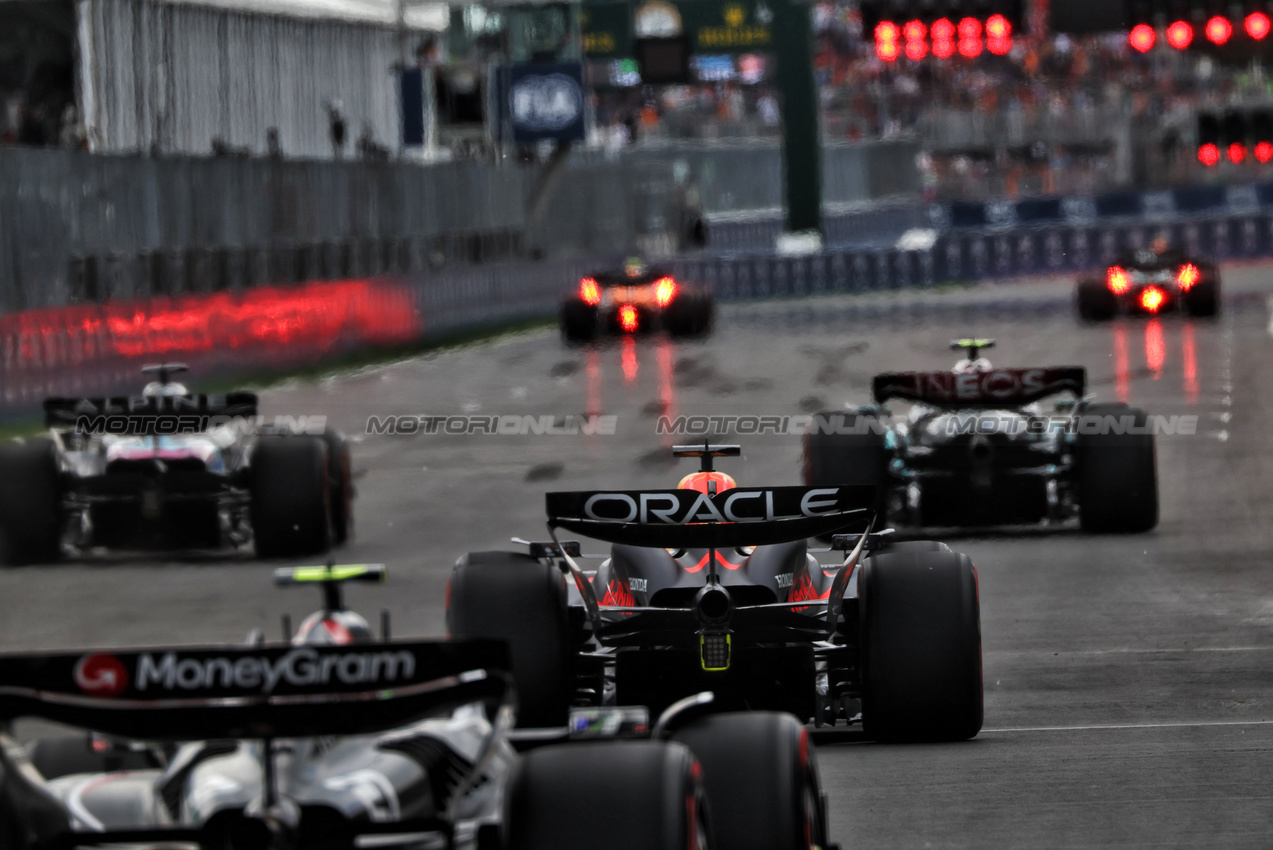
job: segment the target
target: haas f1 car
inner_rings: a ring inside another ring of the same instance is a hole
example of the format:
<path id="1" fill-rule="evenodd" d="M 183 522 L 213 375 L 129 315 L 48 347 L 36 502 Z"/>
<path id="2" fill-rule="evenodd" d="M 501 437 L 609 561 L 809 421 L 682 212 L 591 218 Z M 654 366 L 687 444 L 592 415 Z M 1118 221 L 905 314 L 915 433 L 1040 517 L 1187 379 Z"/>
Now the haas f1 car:
<path id="1" fill-rule="evenodd" d="M 977 735 L 984 717 L 977 575 L 970 558 L 936 542 L 893 542 L 887 533 L 868 533 L 876 497 L 872 486 L 742 488 L 712 467 L 714 458 L 739 455 L 739 446 L 676 447 L 677 456 L 699 458 L 702 467 L 673 490 L 547 493 L 549 543 L 521 542 L 529 552 L 472 552 L 458 559 L 448 586 L 447 626 L 456 638 L 497 637 L 509 641 L 525 725 L 560 725 L 572 704 L 603 706 L 637 703 L 658 709 L 700 691 L 712 691 L 721 703 L 740 710 L 782 711 L 819 725 L 860 722 L 866 734 L 878 740 L 963 740 Z M 580 543 L 557 539 L 562 528 L 612 545 L 595 570 L 580 566 Z M 809 547 L 808 538 L 854 528 L 859 533 L 834 536 L 833 551 L 848 552 L 843 562 L 823 564 Z"/>
<path id="2" fill-rule="evenodd" d="M 1210 317 L 1218 313 L 1220 301 L 1220 276 L 1218 268 L 1212 263 L 1190 257 L 1169 248 L 1159 239 L 1154 245 L 1121 258 L 1106 269 L 1103 276 L 1079 279 L 1076 295 L 1079 317 L 1089 321 L 1106 320 L 1120 314 L 1154 315 L 1175 311 L 1191 316 Z"/>
<path id="3" fill-rule="evenodd" d="M 403 642 L 373 639 L 364 619 L 343 607 L 340 582 L 383 580 L 383 567 L 356 565 L 277 570 L 277 584 L 319 583 L 326 605 L 305 620 L 289 645 L 158 649 L 0 656 L 0 723 L 19 716 L 41 717 L 96 731 L 89 735 L 37 739 L 23 748 L 0 732 L 0 841 L 7 850 L 34 850 L 111 845 L 167 848 L 179 843 L 220 850 L 353 850 L 358 847 L 592 850 L 609 842 L 620 827 L 630 846 L 666 850 L 827 847 L 826 806 L 806 732 L 793 717 L 777 714 L 711 714 L 711 694 L 696 695 L 652 722 L 642 707 L 583 709 L 572 714 L 568 728 L 524 738 L 512 731 L 514 705 L 506 644 L 493 641 Z"/>
<path id="4" fill-rule="evenodd" d="M 7 564 L 48 563 L 68 553 L 102 547 L 117 549 L 200 549 L 242 546 L 251 541 L 260 557 L 282 557 L 325 551 L 350 536 L 352 525 L 349 447 L 337 431 L 297 435 L 259 425 L 256 396 L 251 393 L 193 394 L 169 378 L 186 367 L 180 363 L 144 368 L 158 377 L 137 396 L 46 399 L 44 408 L 48 437 L 0 445 L 0 552 Z"/>
<path id="5" fill-rule="evenodd" d="M 877 405 L 819 414 L 804 441 L 804 481 L 811 486 L 870 483 L 878 488 L 877 513 L 892 522 L 917 526 L 992 526 L 1064 521 L 1077 517 L 1085 531 L 1124 533 L 1147 532 L 1158 523 L 1158 501 L 1154 434 L 1145 412 L 1120 403 L 1094 403 L 1085 398 L 1085 369 L 1075 366 L 1017 369 L 996 368 L 978 354 L 994 340 L 960 340 L 951 344 L 968 355 L 952 371 L 888 373 L 875 376 L 872 387 Z M 894 399 L 912 403 L 907 416 L 895 415 L 886 404 Z M 1067 395 L 1045 413 L 1037 402 L 1055 395 Z"/>
<path id="6" fill-rule="evenodd" d="M 561 308 L 561 328 L 563 336 L 568 342 L 588 342 L 602 335 L 635 334 L 661 330 L 675 336 L 698 336 L 710 332 L 714 314 L 714 301 L 707 291 L 675 279 L 669 271 L 645 266 L 638 261 L 630 261 L 622 270 L 599 272 L 583 277 L 576 291 L 563 300 Z"/>

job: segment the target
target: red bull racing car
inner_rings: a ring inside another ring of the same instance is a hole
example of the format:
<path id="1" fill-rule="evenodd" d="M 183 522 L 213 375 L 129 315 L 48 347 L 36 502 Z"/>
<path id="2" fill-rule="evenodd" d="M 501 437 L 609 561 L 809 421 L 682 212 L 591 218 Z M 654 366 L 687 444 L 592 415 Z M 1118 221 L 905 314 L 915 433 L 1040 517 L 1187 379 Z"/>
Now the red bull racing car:
<path id="1" fill-rule="evenodd" d="M 581 278 L 577 289 L 563 300 L 561 308 L 561 328 L 563 336 L 568 342 L 588 342 L 602 335 L 625 334 L 630 335 L 662 330 L 675 336 L 697 336 L 710 332 L 714 314 L 714 301 L 707 291 L 677 280 L 669 270 L 646 266 L 638 260 L 629 260 L 622 270 L 597 272 Z"/>
<path id="2" fill-rule="evenodd" d="M 1146 412 L 1118 403 L 1093 403 L 1084 396 L 1086 373 L 1081 366 L 999 369 L 978 354 L 995 341 L 970 339 L 951 343 L 968 354 L 949 371 L 889 373 L 874 376 L 873 389 L 876 405 L 818 414 L 804 444 L 804 479 L 807 485 L 870 484 L 877 488 L 877 514 L 892 522 L 914 526 L 985 526 L 1064 522 L 1077 517 L 1084 531 L 1130 533 L 1149 531 L 1158 523 L 1155 437 Z M 893 401 L 912 403 L 905 415 L 896 414 L 888 404 Z M 1038 402 L 1052 396 L 1065 396 L 1045 410 Z"/>
<path id="3" fill-rule="evenodd" d="M 1079 317 L 1089 321 L 1107 320 L 1121 314 L 1154 315 L 1170 312 L 1181 312 L 1189 316 L 1208 317 L 1218 314 L 1220 299 L 1220 273 L 1215 265 L 1168 248 L 1163 240 L 1156 240 L 1151 247 L 1128 254 L 1107 267 L 1103 276 L 1079 279 L 1076 297 Z"/>
<path id="4" fill-rule="evenodd" d="M 780 711 L 817 724 L 860 723 L 867 735 L 880 740 L 963 740 L 977 735 L 983 717 L 978 588 L 975 568 L 968 557 L 936 542 L 894 542 L 888 533 L 869 533 L 876 497 L 872 486 L 740 487 L 713 467 L 713 459 L 739 455 L 739 446 L 704 445 L 675 448 L 677 456 L 699 458 L 702 467 L 673 490 L 547 493 L 549 543 L 527 542 L 529 552 L 473 552 L 459 559 L 448 584 L 448 627 L 454 637 L 499 637 L 509 641 L 524 721 L 531 726 L 560 724 L 573 704 L 666 706 L 698 691 L 711 690 L 720 702 L 738 709 Z M 558 540 L 560 528 L 611 544 L 595 569 L 582 567 L 579 542 Z M 857 532 L 833 537 L 833 549 L 811 550 L 807 538 L 851 529 Z M 823 564 L 815 555 L 831 551 L 848 552 L 845 560 Z"/>

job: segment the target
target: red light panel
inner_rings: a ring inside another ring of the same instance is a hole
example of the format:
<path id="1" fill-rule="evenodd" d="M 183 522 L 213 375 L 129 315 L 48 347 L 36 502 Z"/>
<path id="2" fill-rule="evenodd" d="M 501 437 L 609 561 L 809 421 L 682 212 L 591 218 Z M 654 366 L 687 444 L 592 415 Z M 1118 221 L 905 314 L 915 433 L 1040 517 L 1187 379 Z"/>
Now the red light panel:
<path id="1" fill-rule="evenodd" d="M 1256 144 L 1254 148 L 1254 154 L 1256 159 L 1261 163 L 1266 163 L 1273 159 L 1273 143 L 1266 141 L 1261 141 Z"/>
<path id="2" fill-rule="evenodd" d="M 1240 164 L 1245 160 L 1247 153 L 1245 146 L 1240 143 L 1231 143 L 1226 150 L 1229 160 L 1236 164 Z"/>
<path id="3" fill-rule="evenodd" d="M 1221 16 L 1215 16 L 1208 20 L 1205 26 L 1204 32 L 1207 39 L 1217 45 L 1223 45 L 1232 37 L 1233 28 L 1230 22 L 1225 18 Z"/>
<path id="4" fill-rule="evenodd" d="M 958 23 L 958 33 L 960 41 L 975 39 L 980 39 L 982 32 L 982 27 L 981 23 L 978 19 L 970 17 L 965 17 Z"/>
<path id="5" fill-rule="evenodd" d="M 1146 24 L 1140 24 L 1131 29 L 1129 36 L 1129 43 L 1131 47 L 1139 52 L 1144 53 L 1153 48 L 1156 42 L 1156 32 L 1152 27 Z"/>
<path id="6" fill-rule="evenodd" d="M 986 48 L 990 53 L 1001 56 L 1008 54 L 1012 48 L 1012 40 L 1008 37 L 990 37 L 986 39 Z"/>
<path id="7" fill-rule="evenodd" d="M 1183 20 L 1178 20 L 1168 26 L 1166 32 L 1166 38 L 1169 45 L 1173 48 L 1179 50 L 1184 50 L 1191 44 L 1194 35 L 1192 26 L 1187 22 Z"/>
<path id="8" fill-rule="evenodd" d="M 1253 12 L 1246 17 L 1244 21 L 1244 29 L 1251 38 L 1258 41 L 1263 39 L 1269 34 L 1271 26 L 1270 18 L 1262 12 Z"/>
<path id="9" fill-rule="evenodd" d="M 907 58 L 916 61 L 922 60 L 927 55 L 928 49 L 926 41 L 922 40 L 907 40 L 904 51 Z"/>
<path id="10" fill-rule="evenodd" d="M 1198 160 L 1205 166 L 1212 167 L 1218 164 L 1220 157 L 1218 146 L 1210 142 L 1199 147 L 1198 152 Z"/>
<path id="11" fill-rule="evenodd" d="M 901 33 L 899 27 L 894 23 L 890 21 L 882 21 L 877 26 L 874 33 L 877 44 L 883 42 L 891 42 L 896 43 L 900 38 Z"/>
<path id="12" fill-rule="evenodd" d="M 985 32 L 988 39 L 1006 39 L 1010 37 L 1011 33 L 1011 24 L 1003 15 L 995 14 L 987 19 L 985 25 Z"/>
<path id="13" fill-rule="evenodd" d="M 960 38 L 958 45 L 958 52 L 963 56 L 970 59 L 979 56 L 982 51 L 982 41 L 978 38 Z"/>
<path id="14" fill-rule="evenodd" d="M 948 59 L 954 55 L 956 49 L 953 41 L 949 39 L 943 39 L 941 40 L 934 40 L 932 46 L 932 51 L 934 56 L 940 59 Z"/>
<path id="15" fill-rule="evenodd" d="M 899 48 L 896 41 L 877 41 L 876 46 L 876 52 L 878 57 L 886 62 L 892 62 L 897 60 L 899 53 Z"/>
<path id="16" fill-rule="evenodd" d="M 956 29 L 953 23 L 949 19 L 942 18 L 934 22 L 930 28 L 930 32 L 933 42 L 944 41 L 953 41 L 956 34 Z"/>
<path id="17" fill-rule="evenodd" d="M 903 36 L 906 41 L 921 41 L 925 39 L 927 34 L 927 28 L 923 22 L 919 20 L 913 20 L 908 22 L 903 26 L 902 31 Z"/>

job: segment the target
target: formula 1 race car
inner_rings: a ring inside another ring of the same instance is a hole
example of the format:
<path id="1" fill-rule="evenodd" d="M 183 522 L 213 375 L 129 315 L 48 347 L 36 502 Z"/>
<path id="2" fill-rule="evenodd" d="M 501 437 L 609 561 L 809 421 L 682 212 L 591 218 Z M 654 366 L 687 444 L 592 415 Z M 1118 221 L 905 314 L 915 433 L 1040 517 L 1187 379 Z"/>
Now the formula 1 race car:
<path id="1" fill-rule="evenodd" d="M 101 547 L 116 549 L 204 549 L 253 544 L 259 557 L 278 557 L 320 552 L 345 541 L 352 531 L 352 495 L 349 446 L 338 432 L 324 428 L 301 434 L 264 425 L 257 415 L 257 398 L 253 393 L 192 394 L 170 377 L 186 368 L 182 363 L 144 367 L 143 371 L 158 377 L 137 396 L 46 399 L 44 408 L 48 437 L 0 445 L 0 560 L 8 564 L 48 563 L 66 553 Z"/>
<path id="2" fill-rule="evenodd" d="M 713 469 L 713 458 L 740 455 L 739 446 L 702 445 L 674 448 L 676 456 L 699 458 L 702 467 L 673 490 L 547 493 L 550 543 L 520 541 L 530 552 L 473 552 L 459 558 L 448 584 L 447 626 L 455 638 L 490 637 L 508 639 L 524 720 L 530 725 L 560 724 L 571 705 L 643 704 L 655 709 L 707 689 L 722 703 L 741 710 L 783 711 L 819 725 L 860 721 L 866 734 L 878 740 L 963 740 L 977 735 L 984 718 L 977 572 L 968 557 L 936 542 L 893 542 L 890 534 L 869 532 L 875 488 L 855 486 L 738 488 L 730 477 Z M 579 567 L 580 543 L 557 540 L 560 528 L 613 544 L 595 571 Z M 821 564 L 806 538 L 840 531 L 855 526 L 860 533 L 833 537 L 835 549 L 849 552 L 843 563 Z"/>
<path id="3" fill-rule="evenodd" d="M 354 565 L 276 571 L 278 584 L 318 582 L 324 590 L 325 608 L 307 618 L 287 647 L 181 648 L 0 656 L 0 722 L 31 715 L 97 731 L 93 735 L 36 739 L 23 748 L 0 733 L 0 839 L 7 850 L 34 850 L 120 844 L 169 847 L 178 842 L 229 850 L 350 850 L 362 846 L 585 850 L 620 828 L 634 847 L 674 850 L 745 850 L 759 834 L 766 848 L 826 847 L 826 805 L 805 730 L 789 715 L 710 714 L 712 695 L 696 695 L 651 723 L 646 708 L 624 707 L 574 712 L 567 727 L 522 737 L 510 732 L 514 706 L 506 645 L 494 641 L 376 642 L 360 616 L 343 608 L 338 582 L 383 580 L 383 567 Z"/>
<path id="4" fill-rule="evenodd" d="M 870 484 L 878 487 L 877 513 L 893 522 L 915 526 L 982 526 L 1064 521 L 1077 516 L 1084 531 L 1124 533 L 1147 532 L 1158 523 L 1158 501 L 1154 434 L 1145 412 L 1120 403 L 1094 403 L 1085 398 L 1085 369 L 1075 366 L 1017 369 L 996 368 L 978 354 L 995 341 L 969 339 L 951 343 L 967 355 L 952 371 L 888 373 L 873 378 L 875 405 L 819 414 L 804 441 L 804 480 L 807 485 Z M 886 403 L 894 399 L 914 403 L 906 417 L 895 416 Z M 1046 413 L 1036 403 L 1048 396 L 1069 394 Z"/>
<path id="5" fill-rule="evenodd" d="M 599 272 L 583 277 L 576 291 L 563 300 L 561 310 L 561 328 L 563 336 L 568 342 L 588 342 L 603 334 L 635 334 L 662 329 L 675 336 L 695 336 L 710 332 L 714 314 L 714 302 L 709 292 L 676 280 L 669 271 L 646 266 L 637 260 L 629 260 L 622 270 Z"/>
<path id="6" fill-rule="evenodd" d="M 1180 311 L 1190 316 L 1209 317 L 1217 314 L 1220 301 L 1220 276 L 1218 268 L 1212 263 L 1189 257 L 1178 251 L 1171 250 L 1159 240 L 1150 248 L 1136 251 L 1119 259 L 1108 267 L 1101 278 L 1083 278 L 1079 280 L 1076 294 L 1079 317 L 1089 321 L 1107 320 L 1118 314 L 1134 314 L 1153 315 L 1171 311 Z"/>

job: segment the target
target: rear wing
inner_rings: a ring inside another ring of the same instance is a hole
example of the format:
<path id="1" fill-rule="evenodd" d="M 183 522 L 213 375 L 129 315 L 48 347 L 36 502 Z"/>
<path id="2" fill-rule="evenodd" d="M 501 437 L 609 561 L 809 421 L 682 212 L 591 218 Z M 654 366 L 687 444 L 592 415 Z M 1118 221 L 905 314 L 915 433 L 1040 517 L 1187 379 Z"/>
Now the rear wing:
<path id="1" fill-rule="evenodd" d="M 899 399 L 938 406 L 971 407 L 983 406 L 990 407 L 1028 404 L 1048 396 L 1068 392 L 1081 399 L 1085 389 L 1085 368 L 1077 366 L 1019 369 L 993 369 L 988 371 L 959 374 L 949 371 L 884 373 L 873 378 L 873 393 L 876 401 L 882 403 L 890 399 Z"/>
<path id="2" fill-rule="evenodd" d="M 74 427 L 80 431 L 121 434 L 155 434 L 196 433 L 237 418 L 256 417 L 258 409 L 258 397 L 252 392 L 232 392 L 221 394 L 190 394 L 175 396 L 139 396 L 60 398 L 47 398 L 43 404 L 46 427 Z"/>
<path id="3" fill-rule="evenodd" d="M 509 697 L 507 644 L 490 639 L 420 642 L 385 642 L 341 646 L 167 647 L 122 651 L 108 650 L 0 655 L 0 720 L 34 716 L 114 736 L 143 740 L 253 739 L 368 734 L 400 727 L 416 720 L 479 701 L 504 703 Z"/>
<path id="4" fill-rule="evenodd" d="M 686 549 L 728 548 L 783 543 L 836 532 L 855 524 L 865 527 L 875 503 L 874 485 L 847 485 L 836 487 L 805 487 L 737 488 L 710 495 L 691 490 L 554 492 L 545 495 L 550 528 L 564 528 L 601 541 L 653 548 Z"/>

